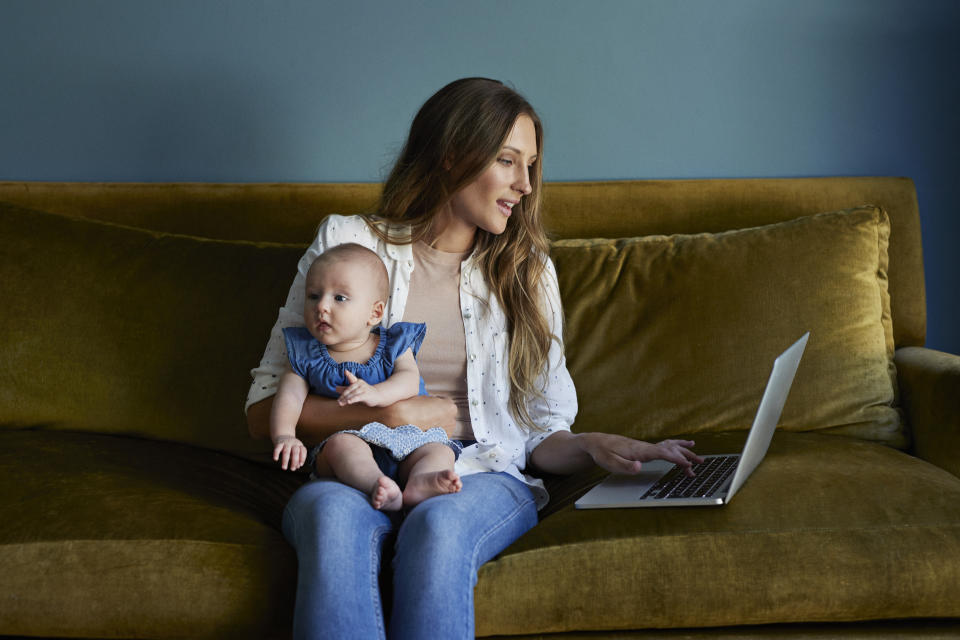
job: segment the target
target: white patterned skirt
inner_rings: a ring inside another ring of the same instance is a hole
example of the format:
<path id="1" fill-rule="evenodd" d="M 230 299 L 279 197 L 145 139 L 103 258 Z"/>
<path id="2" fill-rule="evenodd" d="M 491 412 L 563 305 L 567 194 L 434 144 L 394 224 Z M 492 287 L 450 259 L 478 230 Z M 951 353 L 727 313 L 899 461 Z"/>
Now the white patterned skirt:
<path id="1" fill-rule="evenodd" d="M 355 435 L 370 444 L 383 448 L 397 461 L 401 461 L 416 449 L 426 444 L 435 442 L 447 445 L 453 450 L 456 460 L 463 449 L 458 442 L 450 440 L 443 429 L 435 427 L 425 431 L 413 425 L 403 425 L 395 428 L 391 428 L 379 422 L 372 422 L 357 430 L 343 430 L 334 435 L 342 433 Z M 310 450 L 305 466 L 312 469 L 317 456 L 331 436 Z"/>

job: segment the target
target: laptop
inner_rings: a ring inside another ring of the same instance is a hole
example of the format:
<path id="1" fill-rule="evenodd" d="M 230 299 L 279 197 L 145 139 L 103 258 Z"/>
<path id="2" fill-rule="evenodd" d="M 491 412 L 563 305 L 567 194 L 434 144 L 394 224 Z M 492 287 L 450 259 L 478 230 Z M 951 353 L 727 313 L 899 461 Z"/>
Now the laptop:
<path id="1" fill-rule="evenodd" d="M 634 475 L 613 474 L 592 489 L 575 502 L 575 507 L 581 509 L 725 505 L 729 502 L 764 458 L 779 420 L 809 336 L 808 331 L 776 359 L 742 452 L 738 454 L 705 455 L 703 463 L 694 466 L 695 478 L 689 478 L 679 466 L 662 459 L 644 463 L 640 472 Z"/>

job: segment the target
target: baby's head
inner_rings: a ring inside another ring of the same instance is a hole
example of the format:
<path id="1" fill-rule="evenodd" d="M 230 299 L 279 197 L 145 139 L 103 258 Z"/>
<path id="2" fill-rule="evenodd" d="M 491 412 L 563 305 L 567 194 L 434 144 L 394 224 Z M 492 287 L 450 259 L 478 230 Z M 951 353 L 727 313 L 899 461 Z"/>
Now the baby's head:
<path id="1" fill-rule="evenodd" d="M 367 340 L 370 329 L 381 321 L 389 291 L 389 278 L 383 262 L 376 253 L 358 244 L 349 243 L 332 247 L 316 258 L 307 272 L 305 287 L 304 320 L 307 328 L 316 339 L 328 346 L 339 347 L 343 350 L 353 348 Z"/>

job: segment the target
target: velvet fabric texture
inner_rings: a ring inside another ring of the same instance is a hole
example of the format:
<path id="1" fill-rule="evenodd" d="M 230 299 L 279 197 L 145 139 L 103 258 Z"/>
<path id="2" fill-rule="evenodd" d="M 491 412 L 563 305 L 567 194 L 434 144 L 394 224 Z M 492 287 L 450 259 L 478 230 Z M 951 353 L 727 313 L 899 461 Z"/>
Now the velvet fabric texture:
<path id="1" fill-rule="evenodd" d="M 180 442 L 239 454 L 268 462 L 267 446 L 248 437 L 243 409 L 251 368 L 257 364 L 279 307 L 283 302 L 304 246 L 214 240 L 152 231 L 34 211 L 0 203 L 0 270 L 3 274 L 0 293 L 6 309 L 0 317 L 0 348 L 6 361 L 0 371 L 0 425 L 4 428 L 37 428 L 131 435 Z"/>
<path id="2" fill-rule="evenodd" d="M 594 473 L 565 479 L 553 493 L 555 511 L 494 561 L 482 568 L 476 592 L 477 611 L 497 611 L 494 619 L 478 618 L 478 635 L 637 628 L 674 628 L 800 621 L 806 622 L 960 616 L 956 587 L 960 582 L 960 564 L 945 559 L 960 557 L 960 484 L 955 476 L 887 446 L 838 436 L 783 432 L 774 437 L 768 456 L 729 505 L 719 508 L 575 510 L 570 502 L 597 479 Z M 699 449 L 705 452 L 738 451 L 746 434 L 697 434 Z"/>
<path id="3" fill-rule="evenodd" d="M 783 179 L 642 180 L 545 183 L 544 188 L 544 222 L 553 239 L 561 239 L 711 233 L 771 224 L 816 213 L 844 209 L 867 203 L 883 208 L 891 218 L 890 268 L 889 272 L 896 346 L 924 346 L 926 325 L 924 274 L 919 211 L 915 187 L 909 178 L 881 177 L 828 177 Z M 354 183 L 320 184 L 84 183 L 0 182 L 0 201 L 40 210 L 180 234 L 254 242 L 309 243 L 320 220 L 329 213 L 350 214 L 375 211 L 380 184 Z"/>
<path id="4" fill-rule="evenodd" d="M 893 335 L 887 281 L 888 216 L 878 207 L 866 207 L 799 218 L 788 222 L 714 234 L 655 236 L 609 240 L 563 240 L 554 243 L 551 253 L 556 265 L 567 318 L 566 335 L 568 362 L 582 404 L 577 429 L 613 431 L 645 440 L 658 440 L 675 433 L 749 429 L 775 357 L 808 330 L 811 337 L 781 420 L 781 430 L 821 430 L 904 446 L 908 443 L 897 409 Z"/>
<path id="5" fill-rule="evenodd" d="M 915 347 L 907 347 L 897 351 L 896 359 L 901 381 L 903 405 L 911 417 L 911 429 L 914 441 L 913 451 L 919 456 L 960 477 L 960 457 L 956 454 L 960 449 L 960 359 L 956 355 L 930 349 Z"/>
<path id="6" fill-rule="evenodd" d="M 234 637 L 253 638 L 281 637 L 290 627 L 296 575 L 295 555 L 279 531 L 281 512 L 289 496 L 301 482 L 296 476 L 203 448 L 102 434 L 8 430 L 0 432 L 0 484 L 3 488 L 3 517 L 0 523 L 0 565 L 3 569 L 0 605 L 0 633 L 46 637 L 189 638 Z"/>
<path id="7" fill-rule="evenodd" d="M 888 220 L 882 209 L 864 208 L 720 234 L 660 236 L 615 240 L 560 240 L 552 246 L 565 307 L 569 365 L 581 399 L 579 430 L 605 429 L 649 440 L 674 433 L 748 428 L 774 356 L 808 329 L 812 337 L 784 415 L 783 429 L 826 429 L 903 446 L 906 440 L 894 402 L 893 342 L 886 282 Z M 132 434 L 189 443 L 266 459 L 262 446 L 246 437 L 240 405 L 260 343 L 267 334 L 302 250 L 302 246 L 215 240 L 144 230 L 0 205 L 0 229 L 7 240 L 0 253 L 7 313 L 0 317 L 0 333 L 12 358 L 0 376 L 1 424 Z"/>

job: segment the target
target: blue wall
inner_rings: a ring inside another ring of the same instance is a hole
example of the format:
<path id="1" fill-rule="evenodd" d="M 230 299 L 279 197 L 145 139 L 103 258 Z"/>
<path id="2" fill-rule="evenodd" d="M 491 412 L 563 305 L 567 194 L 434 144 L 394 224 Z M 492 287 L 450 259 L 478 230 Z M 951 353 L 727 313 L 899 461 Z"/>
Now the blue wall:
<path id="1" fill-rule="evenodd" d="M 465 2 L 198 0 L 0 0 L 0 179 L 144 181 L 379 181 L 401 142 L 415 109 L 435 90 L 456 76 L 483 75 L 500 78 L 522 90 L 540 111 L 547 126 L 546 177 L 550 180 L 705 177 L 780 177 L 834 175 L 906 175 L 917 181 L 925 238 L 930 346 L 960 354 L 960 252 L 954 250 L 960 231 L 952 187 L 960 171 L 958 108 L 960 93 L 960 2 L 924 0 L 539 0 Z"/>

